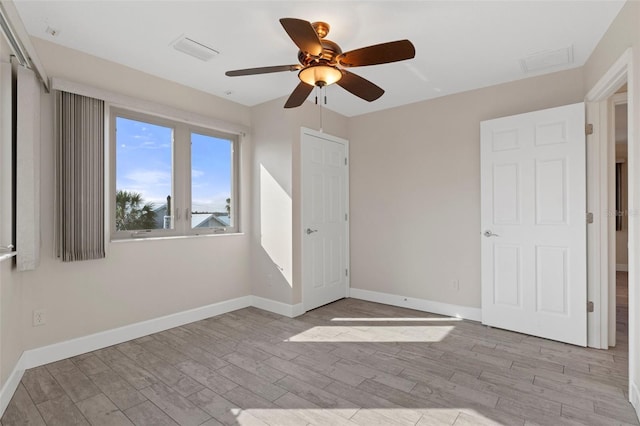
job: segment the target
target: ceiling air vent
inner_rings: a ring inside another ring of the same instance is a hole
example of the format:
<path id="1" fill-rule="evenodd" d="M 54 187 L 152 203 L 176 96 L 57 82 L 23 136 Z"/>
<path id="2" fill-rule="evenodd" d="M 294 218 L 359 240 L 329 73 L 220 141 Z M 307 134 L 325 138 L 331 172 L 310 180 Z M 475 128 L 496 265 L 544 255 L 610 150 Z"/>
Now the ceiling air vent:
<path id="1" fill-rule="evenodd" d="M 553 68 L 565 66 L 573 63 L 573 45 L 565 48 L 549 51 L 540 52 L 523 58 L 519 61 L 523 72 L 528 73 Z"/>
<path id="2" fill-rule="evenodd" d="M 181 36 L 172 44 L 175 49 L 203 61 L 208 61 L 215 57 L 219 52 L 209 47 L 186 36 Z"/>

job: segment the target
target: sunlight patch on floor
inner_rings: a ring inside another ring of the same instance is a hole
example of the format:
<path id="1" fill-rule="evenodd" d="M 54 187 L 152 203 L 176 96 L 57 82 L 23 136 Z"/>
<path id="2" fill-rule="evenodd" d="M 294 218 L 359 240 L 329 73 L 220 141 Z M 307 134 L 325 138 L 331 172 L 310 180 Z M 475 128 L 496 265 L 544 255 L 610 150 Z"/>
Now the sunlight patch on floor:
<path id="1" fill-rule="evenodd" d="M 294 342 L 438 342 L 444 339 L 455 327 L 451 326 L 340 326 L 315 326 L 296 335 L 289 338 L 287 341 Z"/>
<path id="2" fill-rule="evenodd" d="M 366 317 L 361 318 L 332 318 L 331 321 L 346 322 L 445 322 L 462 321 L 462 318 L 444 317 L 431 318 L 419 317 L 394 317 L 396 318 L 378 317 L 372 318 Z"/>
<path id="3" fill-rule="evenodd" d="M 436 409 L 416 407 L 415 409 L 403 408 L 359 408 L 333 409 L 307 408 L 302 400 L 296 399 L 301 406 L 293 408 L 253 408 L 242 410 L 232 410 L 237 424 L 243 426 L 256 424 L 257 419 L 273 424 L 293 424 L 302 419 L 314 424 L 344 424 L 350 420 L 356 424 L 415 424 L 419 422 L 427 424 L 452 424 L 461 413 L 458 409 Z M 474 414 L 465 416 L 476 421 L 484 418 L 483 416 Z"/>

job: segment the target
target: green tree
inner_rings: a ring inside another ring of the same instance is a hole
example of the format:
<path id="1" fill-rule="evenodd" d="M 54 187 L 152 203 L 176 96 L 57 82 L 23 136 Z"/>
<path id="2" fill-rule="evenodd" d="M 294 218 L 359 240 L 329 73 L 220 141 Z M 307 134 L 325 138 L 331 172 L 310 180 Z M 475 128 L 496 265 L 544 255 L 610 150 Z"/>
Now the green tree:
<path id="1" fill-rule="evenodd" d="M 152 229 L 156 229 L 156 213 L 154 210 L 154 204 L 150 202 L 145 203 L 140 193 L 118 190 L 116 196 L 116 230 L 131 230 Z"/>

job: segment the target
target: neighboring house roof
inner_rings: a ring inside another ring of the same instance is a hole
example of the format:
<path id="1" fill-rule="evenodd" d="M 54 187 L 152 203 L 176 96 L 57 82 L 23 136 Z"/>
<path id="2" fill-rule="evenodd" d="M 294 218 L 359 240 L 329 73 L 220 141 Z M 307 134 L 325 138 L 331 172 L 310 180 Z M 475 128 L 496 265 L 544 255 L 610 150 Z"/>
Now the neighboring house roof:
<path id="1" fill-rule="evenodd" d="M 201 228 L 222 227 L 226 227 L 230 226 L 230 218 L 228 214 L 214 213 L 195 213 L 191 215 L 191 228 Z M 164 218 L 167 214 L 167 209 L 166 204 L 163 204 L 154 209 L 156 216 L 156 229 L 162 229 L 164 225 Z"/>
<path id="2" fill-rule="evenodd" d="M 198 213 L 196 214 L 192 214 L 191 219 L 191 225 L 192 229 L 196 228 L 227 227 L 230 222 L 227 215 L 219 216 L 215 213 Z M 228 218 L 225 220 L 224 218 Z"/>
<path id="3" fill-rule="evenodd" d="M 230 219 L 229 215 L 226 214 L 222 215 L 216 214 L 215 219 L 219 222 L 221 223 L 225 226 L 230 226 Z"/>

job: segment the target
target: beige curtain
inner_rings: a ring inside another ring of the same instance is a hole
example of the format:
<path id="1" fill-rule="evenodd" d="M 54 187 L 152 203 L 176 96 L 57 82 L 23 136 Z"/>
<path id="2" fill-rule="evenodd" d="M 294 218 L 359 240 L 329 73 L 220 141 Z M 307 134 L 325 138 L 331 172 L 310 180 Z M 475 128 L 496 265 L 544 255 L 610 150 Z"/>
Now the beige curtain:
<path id="1" fill-rule="evenodd" d="M 57 154 L 57 228 L 57 254 L 64 262 L 105 258 L 104 225 L 105 208 L 104 198 L 104 101 L 66 92 L 57 92 L 58 149 Z"/>

